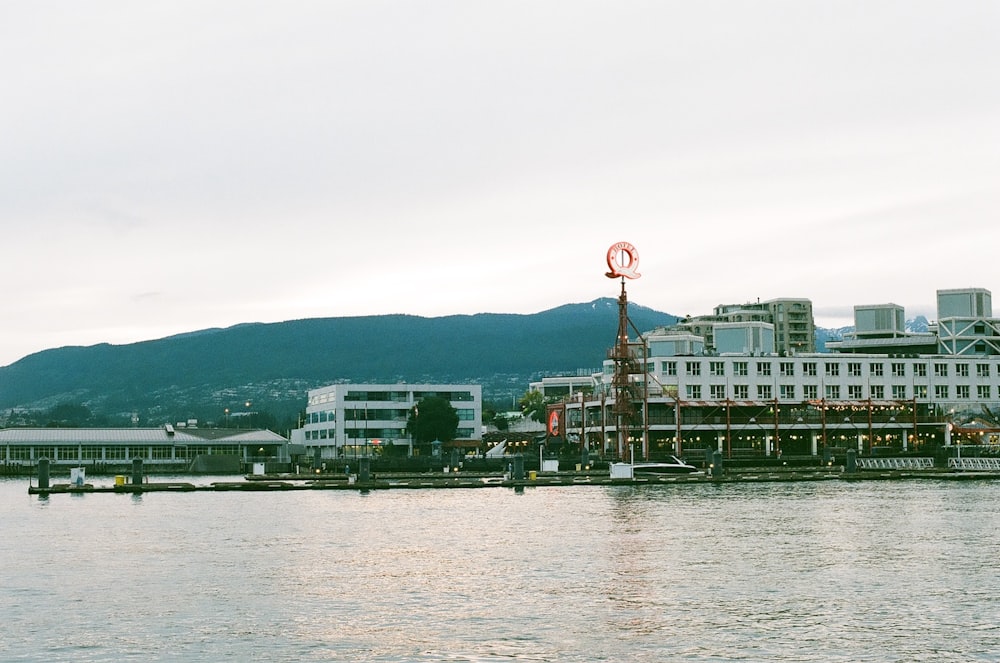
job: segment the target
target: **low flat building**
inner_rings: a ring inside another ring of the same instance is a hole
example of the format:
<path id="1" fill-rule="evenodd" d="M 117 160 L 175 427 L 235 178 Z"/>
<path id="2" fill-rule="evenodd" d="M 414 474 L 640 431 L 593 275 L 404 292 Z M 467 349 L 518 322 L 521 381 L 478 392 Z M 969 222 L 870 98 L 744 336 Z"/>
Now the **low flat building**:
<path id="1" fill-rule="evenodd" d="M 0 430 L 0 462 L 12 465 L 34 465 L 43 457 L 56 466 L 76 466 L 123 467 L 140 458 L 144 466 L 188 468 L 198 456 L 226 456 L 235 458 L 242 463 L 273 461 L 287 461 L 287 439 L 269 430 L 244 430 L 201 428 L 176 428 L 171 425 L 152 428 L 11 428 Z"/>

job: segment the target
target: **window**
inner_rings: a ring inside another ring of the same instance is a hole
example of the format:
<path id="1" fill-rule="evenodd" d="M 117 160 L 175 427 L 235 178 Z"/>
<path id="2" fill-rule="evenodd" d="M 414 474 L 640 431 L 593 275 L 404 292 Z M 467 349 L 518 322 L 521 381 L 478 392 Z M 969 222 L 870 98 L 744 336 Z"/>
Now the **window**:
<path id="1" fill-rule="evenodd" d="M 962 377 L 969 377 L 970 372 L 969 371 L 969 363 L 960 363 L 956 365 L 957 376 Z"/>
<path id="2" fill-rule="evenodd" d="M 780 398 L 784 400 L 791 400 L 795 399 L 795 385 L 791 384 L 783 384 L 779 386 L 780 394 Z"/>
<path id="3" fill-rule="evenodd" d="M 757 386 L 757 396 L 759 399 L 768 400 L 773 398 L 772 387 L 771 385 L 759 384 Z"/>
<path id="4" fill-rule="evenodd" d="M 892 395 L 893 399 L 898 400 L 902 400 L 906 399 L 906 389 L 905 385 L 892 385 Z"/>
<path id="5" fill-rule="evenodd" d="M 884 385 L 870 385 L 870 396 L 872 399 L 881 400 L 885 398 L 885 389 Z"/>
<path id="6" fill-rule="evenodd" d="M 970 389 L 969 385 L 958 385 L 956 388 L 956 398 L 966 400 L 970 398 Z"/>
<path id="7" fill-rule="evenodd" d="M 914 372 L 916 377 L 927 377 L 927 366 L 924 364 L 914 364 Z"/>
<path id="8" fill-rule="evenodd" d="M 669 376 L 677 376 L 677 362 L 673 361 L 664 362 L 664 373 Z"/>
<path id="9" fill-rule="evenodd" d="M 985 384 L 977 385 L 977 397 L 982 400 L 987 400 L 992 398 L 991 393 L 991 385 Z"/>
<path id="10" fill-rule="evenodd" d="M 723 384 L 714 384 L 710 386 L 710 398 L 713 400 L 724 400 L 726 397 L 726 386 Z"/>
<path id="11" fill-rule="evenodd" d="M 803 395 L 806 400 L 814 400 L 818 398 L 818 389 L 817 385 L 803 385 Z"/>
<path id="12" fill-rule="evenodd" d="M 880 377 L 884 376 L 884 364 L 880 362 L 878 363 L 871 363 L 869 366 L 870 374 L 871 376 Z"/>
<path id="13" fill-rule="evenodd" d="M 733 371 L 734 375 L 739 376 L 748 376 L 748 362 L 734 362 L 733 367 Z"/>
<path id="14" fill-rule="evenodd" d="M 919 399 L 927 399 L 928 395 L 928 389 L 927 385 L 914 385 L 914 398 Z"/>
<path id="15" fill-rule="evenodd" d="M 710 374 L 713 376 L 725 376 L 725 363 L 720 361 L 711 361 L 710 364 Z"/>
<path id="16" fill-rule="evenodd" d="M 779 372 L 781 377 L 793 377 L 795 373 L 794 370 L 794 362 L 781 362 L 779 366 Z"/>
<path id="17" fill-rule="evenodd" d="M 685 366 L 686 374 L 689 376 L 701 376 L 701 363 L 696 361 L 688 361 Z"/>
<path id="18" fill-rule="evenodd" d="M 893 377 L 905 377 L 905 365 L 906 364 L 902 363 L 895 362 L 891 364 L 891 371 Z"/>
<path id="19" fill-rule="evenodd" d="M 771 364 L 768 362 L 757 362 L 756 370 L 759 376 L 771 376 Z"/>
<path id="20" fill-rule="evenodd" d="M 825 390 L 826 398 L 831 399 L 840 399 L 840 385 L 826 385 Z"/>
<path id="21" fill-rule="evenodd" d="M 817 364 L 814 362 L 807 362 L 803 364 L 803 371 L 806 376 L 817 376 Z"/>
<path id="22" fill-rule="evenodd" d="M 949 399 L 949 392 L 948 385 L 935 385 L 935 399 Z"/>
<path id="23" fill-rule="evenodd" d="M 934 363 L 934 373 L 935 377 L 948 377 L 948 365 L 945 363 Z"/>
<path id="24" fill-rule="evenodd" d="M 977 377 L 983 378 L 990 377 L 990 364 L 977 364 Z"/>
<path id="25" fill-rule="evenodd" d="M 848 398 L 854 400 L 859 400 L 864 398 L 863 393 L 863 389 L 862 385 L 848 385 Z"/>
<path id="26" fill-rule="evenodd" d="M 830 362 L 825 362 L 825 375 L 829 377 L 835 377 L 840 375 L 840 365 L 836 363 Z"/>
<path id="27" fill-rule="evenodd" d="M 848 372 L 849 377 L 861 377 L 862 373 L 861 362 L 851 362 L 847 364 Z"/>
<path id="28" fill-rule="evenodd" d="M 747 400 L 749 397 L 749 389 L 748 385 L 734 385 L 734 398 L 738 400 Z"/>
<path id="29" fill-rule="evenodd" d="M 701 385 L 689 385 L 686 387 L 688 398 L 693 399 L 701 399 Z"/>

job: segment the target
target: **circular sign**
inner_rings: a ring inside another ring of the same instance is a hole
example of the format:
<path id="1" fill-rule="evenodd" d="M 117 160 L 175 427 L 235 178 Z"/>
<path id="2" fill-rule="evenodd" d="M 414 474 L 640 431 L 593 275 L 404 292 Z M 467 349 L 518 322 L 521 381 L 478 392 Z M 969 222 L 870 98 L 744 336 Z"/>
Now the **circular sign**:
<path id="1" fill-rule="evenodd" d="M 634 246 L 627 242 L 618 242 L 610 247 L 607 253 L 607 264 L 610 271 L 606 273 L 606 277 L 613 278 L 621 277 L 632 279 L 640 278 L 640 274 L 636 271 L 639 258 L 638 253 Z"/>
<path id="2" fill-rule="evenodd" d="M 559 436 L 560 423 L 560 419 L 558 410 L 553 410 L 549 413 L 548 422 L 548 431 L 551 436 Z"/>

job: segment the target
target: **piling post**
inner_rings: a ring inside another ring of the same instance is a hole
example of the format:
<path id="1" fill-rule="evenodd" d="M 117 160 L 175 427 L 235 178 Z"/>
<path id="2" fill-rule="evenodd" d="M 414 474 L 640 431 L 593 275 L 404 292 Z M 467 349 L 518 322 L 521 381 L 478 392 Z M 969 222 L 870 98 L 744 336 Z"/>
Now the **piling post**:
<path id="1" fill-rule="evenodd" d="M 857 470 L 857 458 L 856 460 L 857 452 L 855 449 L 848 449 L 846 453 L 845 468 L 845 472 L 849 474 L 854 474 Z"/>
<path id="2" fill-rule="evenodd" d="M 712 473 L 712 477 L 721 477 L 723 470 L 723 457 L 721 451 L 715 450 L 712 455 L 712 466 L 713 464 Z"/>
<path id="3" fill-rule="evenodd" d="M 143 477 L 143 460 L 140 458 L 133 458 L 132 465 L 132 481 L 133 485 L 141 485 Z"/>
<path id="4" fill-rule="evenodd" d="M 515 454 L 513 458 L 513 475 L 512 479 L 516 481 L 523 481 L 525 478 L 525 471 L 524 456 L 521 454 Z"/>
<path id="5" fill-rule="evenodd" d="M 47 489 L 50 487 L 50 480 L 49 476 L 50 472 L 50 462 L 48 458 L 40 458 L 38 461 L 38 488 Z"/>
<path id="6" fill-rule="evenodd" d="M 371 459 L 366 456 L 359 459 L 359 468 L 358 481 L 361 483 L 369 483 L 371 479 L 370 467 Z"/>

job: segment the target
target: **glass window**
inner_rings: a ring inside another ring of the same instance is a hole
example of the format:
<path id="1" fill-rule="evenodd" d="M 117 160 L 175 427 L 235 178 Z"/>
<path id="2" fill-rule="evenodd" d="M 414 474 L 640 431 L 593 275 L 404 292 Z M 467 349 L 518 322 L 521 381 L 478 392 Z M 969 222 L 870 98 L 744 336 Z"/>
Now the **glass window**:
<path id="1" fill-rule="evenodd" d="M 970 399 L 970 389 L 969 385 L 958 385 L 956 388 L 956 397 L 959 399 Z"/>
<path id="2" fill-rule="evenodd" d="M 803 385 L 803 395 L 806 400 L 816 400 L 818 397 L 818 389 L 817 385 Z"/>
<path id="3" fill-rule="evenodd" d="M 990 364 L 977 364 L 977 377 L 990 377 Z"/>
<path id="4" fill-rule="evenodd" d="M 780 387 L 780 398 L 784 400 L 793 400 L 795 397 L 795 385 L 791 384 L 781 384 Z"/>
<path id="5" fill-rule="evenodd" d="M 757 366 L 756 368 L 758 376 L 771 376 L 771 366 L 770 362 L 757 362 Z"/>
<path id="6" fill-rule="evenodd" d="M 720 361 L 711 361 L 710 364 L 710 374 L 713 376 L 725 376 L 725 363 Z"/>
<path id="7" fill-rule="evenodd" d="M 803 364 L 803 371 L 806 376 L 817 376 L 817 364 L 814 362 L 807 362 Z"/>
<path id="8" fill-rule="evenodd" d="M 738 400 L 747 400 L 749 397 L 749 386 L 744 384 L 742 385 L 734 385 L 734 398 Z"/>
<path id="9" fill-rule="evenodd" d="M 892 385 L 892 391 L 893 399 L 898 400 L 902 400 L 906 399 L 906 389 L 905 385 Z"/>
<path id="10" fill-rule="evenodd" d="M 851 362 L 847 364 L 848 372 L 849 377 L 861 377 L 862 373 L 861 362 Z"/>
<path id="11" fill-rule="evenodd" d="M 884 375 L 884 364 L 880 362 L 876 363 L 869 364 L 870 376 L 881 377 Z"/>
<path id="12" fill-rule="evenodd" d="M 985 384 L 977 385 L 977 395 L 979 399 L 987 400 L 992 398 L 991 393 L 991 385 Z"/>
<path id="13" fill-rule="evenodd" d="M 903 363 L 895 362 L 891 364 L 892 377 L 905 377 L 905 364 Z"/>
<path id="14" fill-rule="evenodd" d="M 935 385 L 935 399 L 945 399 L 949 398 L 949 392 L 948 385 Z"/>
<path id="15" fill-rule="evenodd" d="M 686 364 L 686 374 L 690 376 L 701 376 L 701 363 L 696 361 L 687 361 Z"/>
<path id="16" fill-rule="evenodd" d="M 830 362 L 825 362 L 825 372 L 826 376 L 834 377 L 840 375 L 840 366 L 838 363 Z"/>
<path id="17" fill-rule="evenodd" d="M 714 385 L 710 385 L 710 396 L 712 400 L 724 400 L 726 397 L 726 389 L 725 385 L 716 384 Z"/>
<path id="18" fill-rule="evenodd" d="M 768 400 L 773 398 L 772 386 L 767 384 L 757 384 L 757 397 L 760 399 Z"/>
<path id="19" fill-rule="evenodd" d="M 840 385 L 826 385 L 825 390 L 826 394 L 826 398 L 831 399 L 840 399 Z"/>
<path id="20" fill-rule="evenodd" d="M 739 376 L 748 376 L 748 362 L 734 362 L 733 369 L 734 375 Z"/>
<path id="21" fill-rule="evenodd" d="M 885 398 L 885 389 L 884 385 L 870 385 L 871 399 L 881 400 Z"/>
<path id="22" fill-rule="evenodd" d="M 795 374 L 793 362 L 781 362 L 779 367 L 780 375 L 783 377 L 791 377 Z"/>
<path id="23" fill-rule="evenodd" d="M 948 365 L 945 363 L 934 363 L 934 371 L 935 377 L 948 377 Z"/>
<path id="24" fill-rule="evenodd" d="M 969 377 L 970 372 L 969 371 L 969 363 L 960 363 L 956 365 L 957 375 L 960 377 Z"/>
<path id="25" fill-rule="evenodd" d="M 927 377 L 927 368 L 926 364 L 914 364 L 914 370 L 916 377 Z"/>
<path id="26" fill-rule="evenodd" d="M 701 385 L 689 385 L 686 387 L 689 399 L 701 399 Z"/>
<path id="27" fill-rule="evenodd" d="M 860 385 L 855 385 L 851 384 L 853 385 L 848 385 L 848 398 L 854 400 L 859 400 L 863 398 L 863 387 Z"/>

